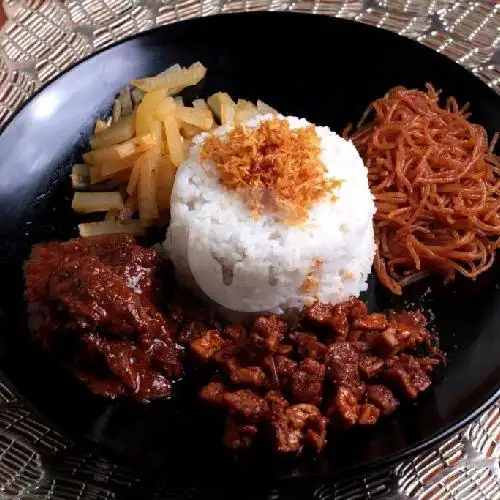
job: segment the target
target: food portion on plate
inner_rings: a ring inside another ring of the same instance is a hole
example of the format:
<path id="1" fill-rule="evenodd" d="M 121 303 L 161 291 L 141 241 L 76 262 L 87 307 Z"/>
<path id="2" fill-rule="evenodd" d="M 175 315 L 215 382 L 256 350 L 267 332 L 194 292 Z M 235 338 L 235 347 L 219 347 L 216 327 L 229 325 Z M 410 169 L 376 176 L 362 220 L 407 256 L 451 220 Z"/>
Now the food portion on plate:
<path id="1" fill-rule="evenodd" d="M 70 367 L 75 374 L 88 385 L 93 392 L 106 397 L 127 396 L 144 401 L 171 395 L 172 380 L 179 377 L 182 372 L 178 347 L 174 340 L 173 328 L 160 309 L 164 290 L 168 285 L 168 274 L 164 272 L 162 259 L 156 250 L 139 246 L 131 235 L 121 233 L 82 238 L 65 242 L 54 242 L 36 245 L 24 267 L 26 287 L 25 296 L 30 317 L 30 327 L 35 337 L 45 349 Z"/>
<path id="2" fill-rule="evenodd" d="M 156 77 L 136 80 L 119 92 L 109 121 L 98 121 L 83 163 L 72 167 L 73 207 L 78 214 L 102 213 L 102 221 L 79 224 L 81 239 L 36 245 L 25 265 L 26 291 L 31 330 L 44 348 L 65 364 L 99 396 L 128 397 L 143 402 L 171 396 L 173 383 L 195 368 L 212 376 L 201 385 L 198 398 L 227 421 L 223 442 L 233 450 L 264 442 L 275 452 L 297 454 L 308 448 L 320 452 L 329 436 L 355 425 L 371 425 L 395 410 L 401 399 L 414 399 L 431 384 L 430 373 L 444 359 L 421 311 L 369 312 L 360 299 L 373 263 L 379 282 L 398 295 L 408 283 L 437 272 L 452 280 L 457 272 L 473 278 L 491 266 L 499 240 L 499 162 L 483 128 L 468 122 L 468 112 L 451 99 L 441 108 L 438 94 L 429 86 L 426 92 L 397 87 L 372 104 L 350 140 L 301 118 L 284 116 L 264 103 L 233 99 L 224 91 L 186 105 L 178 92 L 201 81 L 207 71 L 200 62 L 185 68 L 175 65 Z M 155 225 L 167 236 L 156 248 L 144 248 L 135 241 Z"/>
<path id="3" fill-rule="evenodd" d="M 336 304 L 316 303 L 304 309 L 297 324 L 291 326 L 277 315 L 258 316 L 249 328 L 232 324 L 221 333 L 211 329 L 189 343 L 189 349 L 201 363 L 217 367 L 217 374 L 200 392 L 200 398 L 225 418 L 224 444 L 231 449 L 249 448 L 256 440 L 278 453 L 298 453 L 308 448 L 320 453 L 328 437 L 356 425 L 374 425 L 381 415 L 389 415 L 398 408 L 400 398 L 414 399 L 431 385 L 430 373 L 443 359 L 434 346 L 432 336 L 426 329 L 426 317 L 418 312 L 387 315 L 379 313 L 369 314 L 365 304 L 356 298 Z M 430 355 L 417 354 L 423 347 Z"/>
<path id="4" fill-rule="evenodd" d="M 372 219 L 374 211 L 374 202 L 368 187 L 366 169 L 353 145 L 325 127 L 316 127 L 303 119 L 265 114 L 236 125 L 224 125 L 211 134 L 202 134 L 195 138 L 189 156 L 176 176 L 171 199 L 171 219 L 164 247 L 182 282 L 226 309 L 246 313 L 285 313 L 292 309 L 300 309 L 313 301 L 338 303 L 366 290 L 375 250 Z"/>
<path id="5" fill-rule="evenodd" d="M 351 139 L 361 155 L 368 170 L 370 187 L 375 197 L 377 209 L 374 222 L 378 250 L 374 265 L 379 280 L 394 293 L 401 294 L 404 286 L 433 273 L 440 273 L 449 281 L 458 273 L 473 279 L 491 267 L 500 243 L 500 159 L 493 153 L 496 137 L 489 143 L 485 128 L 467 121 L 470 115 L 467 104 L 461 108 L 454 98 L 450 98 L 441 107 L 439 94 L 429 84 L 426 91 L 396 87 L 371 104 Z"/>

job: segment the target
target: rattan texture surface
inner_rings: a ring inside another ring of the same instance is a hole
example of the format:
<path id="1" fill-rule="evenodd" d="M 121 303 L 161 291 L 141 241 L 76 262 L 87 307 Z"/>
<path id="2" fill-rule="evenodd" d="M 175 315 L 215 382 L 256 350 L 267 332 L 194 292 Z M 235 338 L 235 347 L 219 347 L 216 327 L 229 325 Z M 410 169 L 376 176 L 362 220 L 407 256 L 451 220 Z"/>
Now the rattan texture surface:
<path id="1" fill-rule="evenodd" d="M 220 13 L 263 10 L 286 10 L 342 17 L 388 29 L 417 40 L 455 60 L 472 71 L 496 91 L 500 93 L 500 4 L 493 1 L 407 0 L 318 0 L 299 1 L 263 0 L 75 0 L 60 1 L 6 0 L 3 4 L 9 20 L 0 32 L 0 123 L 4 123 L 23 102 L 42 84 L 52 79 L 71 64 L 91 53 L 129 35 L 181 20 Z M 48 500 L 88 500 L 129 499 L 152 500 L 190 498 L 221 499 L 221 495 L 189 489 L 177 490 L 166 484 L 147 484 L 134 471 L 102 459 L 94 449 L 77 446 L 17 400 L 16 390 L 0 380 L 0 497 L 5 499 Z M 373 498 L 442 500 L 500 500 L 500 401 L 472 424 L 435 449 L 400 464 L 395 469 L 378 471 L 370 476 L 341 481 L 314 488 L 264 492 L 262 498 L 292 500 L 296 499 L 333 500 Z"/>

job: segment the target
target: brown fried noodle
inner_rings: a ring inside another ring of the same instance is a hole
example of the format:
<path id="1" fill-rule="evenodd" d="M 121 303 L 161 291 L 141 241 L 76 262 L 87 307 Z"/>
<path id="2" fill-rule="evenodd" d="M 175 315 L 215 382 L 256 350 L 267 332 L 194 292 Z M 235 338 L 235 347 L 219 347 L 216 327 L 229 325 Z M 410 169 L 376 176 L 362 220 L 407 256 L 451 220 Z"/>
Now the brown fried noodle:
<path id="1" fill-rule="evenodd" d="M 370 187 L 376 201 L 377 211 L 374 220 L 376 242 L 378 249 L 374 264 L 379 280 L 394 293 L 401 294 L 404 286 L 432 272 L 440 272 L 448 280 L 453 279 L 458 272 L 473 279 L 492 266 L 500 238 L 500 159 L 492 153 L 496 136 L 489 147 L 485 128 L 468 122 L 467 105 L 460 109 L 454 98 L 449 98 L 444 108 L 439 106 L 438 93 L 428 84 L 426 92 L 398 87 L 391 90 L 382 98 L 372 103 L 351 138 L 365 162 L 368 172 Z M 371 111 L 376 117 L 369 123 L 364 123 Z"/>

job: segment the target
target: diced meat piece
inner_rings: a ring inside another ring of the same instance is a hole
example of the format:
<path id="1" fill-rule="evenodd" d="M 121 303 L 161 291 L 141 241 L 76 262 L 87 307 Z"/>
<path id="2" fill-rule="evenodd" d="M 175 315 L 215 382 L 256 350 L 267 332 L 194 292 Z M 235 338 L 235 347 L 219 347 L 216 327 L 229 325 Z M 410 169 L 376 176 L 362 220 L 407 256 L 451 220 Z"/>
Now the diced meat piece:
<path id="1" fill-rule="evenodd" d="M 417 358 L 419 364 L 422 370 L 426 373 L 431 373 L 434 369 L 434 368 L 440 364 L 440 360 L 434 357 L 430 357 L 427 356 L 423 357 Z"/>
<path id="2" fill-rule="evenodd" d="M 199 394 L 200 399 L 206 403 L 219 406 L 223 404 L 223 398 L 224 394 L 227 390 L 224 384 L 219 382 L 211 382 L 202 388 Z"/>
<path id="3" fill-rule="evenodd" d="M 365 404 L 360 405 L 359 409 L 359 413 L 357 423 L 361 425 L 374 425 L 377 421 L 380 415 L 380 410 L 375 406 L 366 402 Z"/>
<path id="4" fill-rule="evenodd" d="M 362 330 L 351 329 L 347 335 L 346 340 L 349 342 L 364 341 L 366 338 L 366 332 Z"/>
<path id="5" fill-rule="evenodd" d="M 353 320 L 352 327 L 359 330 L 372 331 L 381 331 L 386 329 L 388 325 L 388 321 L 386 316 L 382 313 L 375 313 L 356 318 Z"/>
<path id="6" fill-rule="evenodd" d="M 236 422 L 232 417 L 227 417 L 223 439 L 224 446 L 234 450 L 241 449 L 245 449 L 250 447 L 258 431 L 257 427 L 254 425 Z"/>
<path id="7" fill-rule="evenodd" d="M 430 335 L 426 328 L 427 321 L 424 315 L 418 312 L 407 312 L 405 313 L 401 313 L 393 314 L 393 320 L 397 327 L 397 332 L 398 340 L 403 344 L 405 348 L 415 349 L 419 344 L 426 342 L 430 339 Z"/>
<path id="8" fill-rule="evenodd" d="M 366 391 L 366 396 L 368 401 L 374 405 L 380 410 L 383 415 L 388 415 L 394 412 L 398 406 L 399 403 L 390 389 L 383 385 L 368 385 Z"/>
<path id="9" fill-rule="evenodd" d="M 369 313 L 368 312 L 366 304 L 362 301 L 356 298 L 352 297 L 349 301 L 350 305 L 350 314 L 351 318 L 355 319 L 358 318 L 365 316 Z"/>
<path id="10" fill-rule="evenodd" d="M 430 385 L 431 381 L 427 374 L 423 371 L 418 362 L 413 356 L 403 354 L 385 373 L 387 380 L 406 396 L 411 399 L 415 399 L 419 393 L 427 389 Z"/>
<path id="11" fill-rule="evenodd" d="M 202 336 L 206 333 L 208 329 L 204 323 L 199 321 L 190 321 L 183 326 L 176 341 L 183 345 L 189 344 L 192 341 Z"/>
<path id="12" fill-rule="evenodd" d="M 292 355 L 293 351 L 293 346 L 290 344 L 286 344 L 282 343 L 277 347 L 276 354 L 279 355 L 289 357 Z"/>
<path id="13" fill-rule="evenodd" d="M 327 410 L 327 416 L 332 423 L 336 424 L 342 428 L 347 428 L 356 424 L 359 414 L 359 408 L 358 395 L 350 387 L 341 386 L 338 387 L 336 395 L 330 403 Z"/>
<path id="14" fill-rule="evenodd" d="M 385 330 L 374 334 L 369 338 L 370 346 L 375 354 L 383 358 L 389 358 L 395 355 L 402 347 L 398 339 L 397 333 L 397 329 L 391 325 Z"/>
<path id="15" fill-rule="evenodd" d="M 274 443 L 275 450 L 279 453 L 297 453 L 301 450 L 302 444 L 302 431 L 294 428 L 289 425 L 289 420 L 285 414 L 281 414 L 279 417 L 271 421 L 270 428 Z"/>
<path id="16" fill-rule="evenodd" d="M 272 390 L 267 393 L 264 398 L 268 404 L 269 410 L 269 419 L 277 418 L 277 415 L 282 414 L 290 404 L 288 402 L 279 391 Z"/>
<path id="17" fill-rule="evenodd" d="M 240 353 L 241 347 L 233 344 L 229 344 L 224 346 L 218 351 L 214 354 L 214 360 L 220 368 L 224 370 L 229 370 L 228 365 L 236 361 L 232 358 L 234 358 Z"/>
<path id="18" fill-rule="evenodd" d="M 324 361 L 325 356 L 327 348 L 323 343 L 319 342 L 316 336 L 307 333 L 301 332 L 296 332 L 290 336 L 297 343 L 297 351 L 299 355 L 302 359 L 309 358 L 319 361 Z"/>
<path id="19" fill-rule="evenodd" d="M 359 360 L 359 370 L 362 376 L 366 378 L 371 379 L 377 376 L 383 369 L 385 365 L 384 361 L 380 358 L 376 356 L 368 355 L 362 355 Z"/>
<path id="20" fill-rule="evenodd" d="M 191 341 L 190 346 L 191 350 L 199 360 L 206 362 L 213 358 L 214 355 L 224 346 L 225 342 L 217 330 L 209 330 L 201 336 Z"/>
<path id="21" fill-rule="evenodd" d="M 286 409 L 285 413 L 290 423 L 289 423 L 293 428 L 301 430 L 305 427 L 307 422 L 309 419 L 317 417 L 321 415 L 319 409 L 315 406 L 311 404 L 295 404 L 297 405 L 290 406 Z"/>
<path id="22" fill-rule="evenodd" d="M 246 330 L 243 325 L 234 324 L 226 327 L 224 331 L 224 338 L 233 343 L 237 343 L 242 341 L 246 335 Z"/>
<path id="23" fill-rule="evenodd" d="M 303 440 L 305 446 L 312 448 L 319 453 L 324 447 L 326 443 L 326 430 L 327 420 L 323 415 L 319 415 L 316 417 L 310 418 L 307 423 L 305 433 Z"/>
<path id="24" fill-rule="evenodd" d="M 328 351 L 326 358 L 326 366 L 328 375 L 333 384 L 337 387 L 339 386 L 358 387 L 359 383 L 359 372 L 358 365 L 359 355 L 350 342 L 341 341 L 330 345 Z"/>
<path id="25" fill-rule="evenodd" d="M 325 374 L 325 366 L 322 364 L 310 358 L 306 358 L 299 365 L 292 374 L 291 381 L 291 389 L 292 395 L 295 401 L 303 403 L 309 403 L 313 405 L 320 405 L 322 398 L 323 386 Z"/>
<path id="26" fill-rule="evenodd" d="M 251 343 L 258 348 L 267 353 L 274 353 L 280 343 L 283 339 L 286 328 L 286 323 L 280 319 L 275 315 L 263 316 L 257 318 L 254 323 L 251 330 L 250 339 Z"/>
<path id="27" fill-rule="evenodd" d="M 339 336 L 345 338 L 349 329 L 349 314 L 352 306 L 347 302 L 334 305 L 317 302 L 308 308 L 306 312 L 306 315 L 308 319 L 315 323 L 329 327 Z"/>
<path id="28" fill-rule="evenodd" d="M 228 363 L 230 381 L 236 385 L 246 386 L 252 388 L 257 389 L 266 385 L 266 376 L 263 370 L 260 366 L 240 367 L 233 358 Z"/>
<path id="29" fill-rule="evenodd" d="M 231 413 L 251 423 L 258 422 L 261 418 L 265 416 L 268 411 L 268 405 L 266 401 L 250 390 L 237 390 L 239 391 L 225 393 L 223 397 L 223 401 Z"/>
<path id="30" fill-rule="evenodd" d="M 271 429 L 275 442 L 276 450 L 281 453 L 298 453 L 301 449 L 303 445 L 308 445 L 320 450 L 325 445 L 326 425 L 326 420 L 320 413 L 317 407 L 307 404 L 298 404 L 286 408 L 285 412 L 275 414 L 275 418 L 271 422 Z"/>
<path id="31" fill-rule="evenodd" d="M 279 386 L 282 388 L 288 385 L 292 374 L 296 368 L 298 363 L 284 356 L 275 356 L 274 361 L 278 377 L 279 382 Z"/>

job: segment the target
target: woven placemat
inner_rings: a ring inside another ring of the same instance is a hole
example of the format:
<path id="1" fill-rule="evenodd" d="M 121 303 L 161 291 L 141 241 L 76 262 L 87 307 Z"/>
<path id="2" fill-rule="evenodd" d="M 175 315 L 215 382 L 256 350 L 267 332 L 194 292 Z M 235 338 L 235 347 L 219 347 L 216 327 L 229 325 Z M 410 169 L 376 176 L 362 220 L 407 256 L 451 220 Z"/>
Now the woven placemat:
<path id="1" fill-rule="evenodd" d="M 266 10 L 285 10 L 343 17 L 388 29 L 417 40 L 455 60 L 469 69 L 499 93 L 500 91 L 500 4 L 493 1 L 478 2 L 439 0 L 314 0 L 305 1 L 251 0 L 86 0 L 50 1 L 6 0 L 4 6 L 8 19 L 0 34 L 0 123 L 4 123 L 21 104 L 42 84 L 54 78 L 69 65 L 94 51 L 132 34 L 180 20 L 226 12 Z M 201 497 L 201 493 L 193 490 L 172 490 L 168 484 L 147 484 L 133 471 L 103 459 L 92 449 L 81 449 L 18 401 L 15 389 L 0 381 L 0 493 L 2 498 L 69 500 L 141 499 L 152 500 Z M 396 468 L 315 488 L 264 493 L 264 498 L 329 500 L 358 498 L 500 500 L 500 401 L 494 406 L 463 431 L 431 451 L 400 464 Z M 203 498 L 221 499 L 203 491 Z"/>

